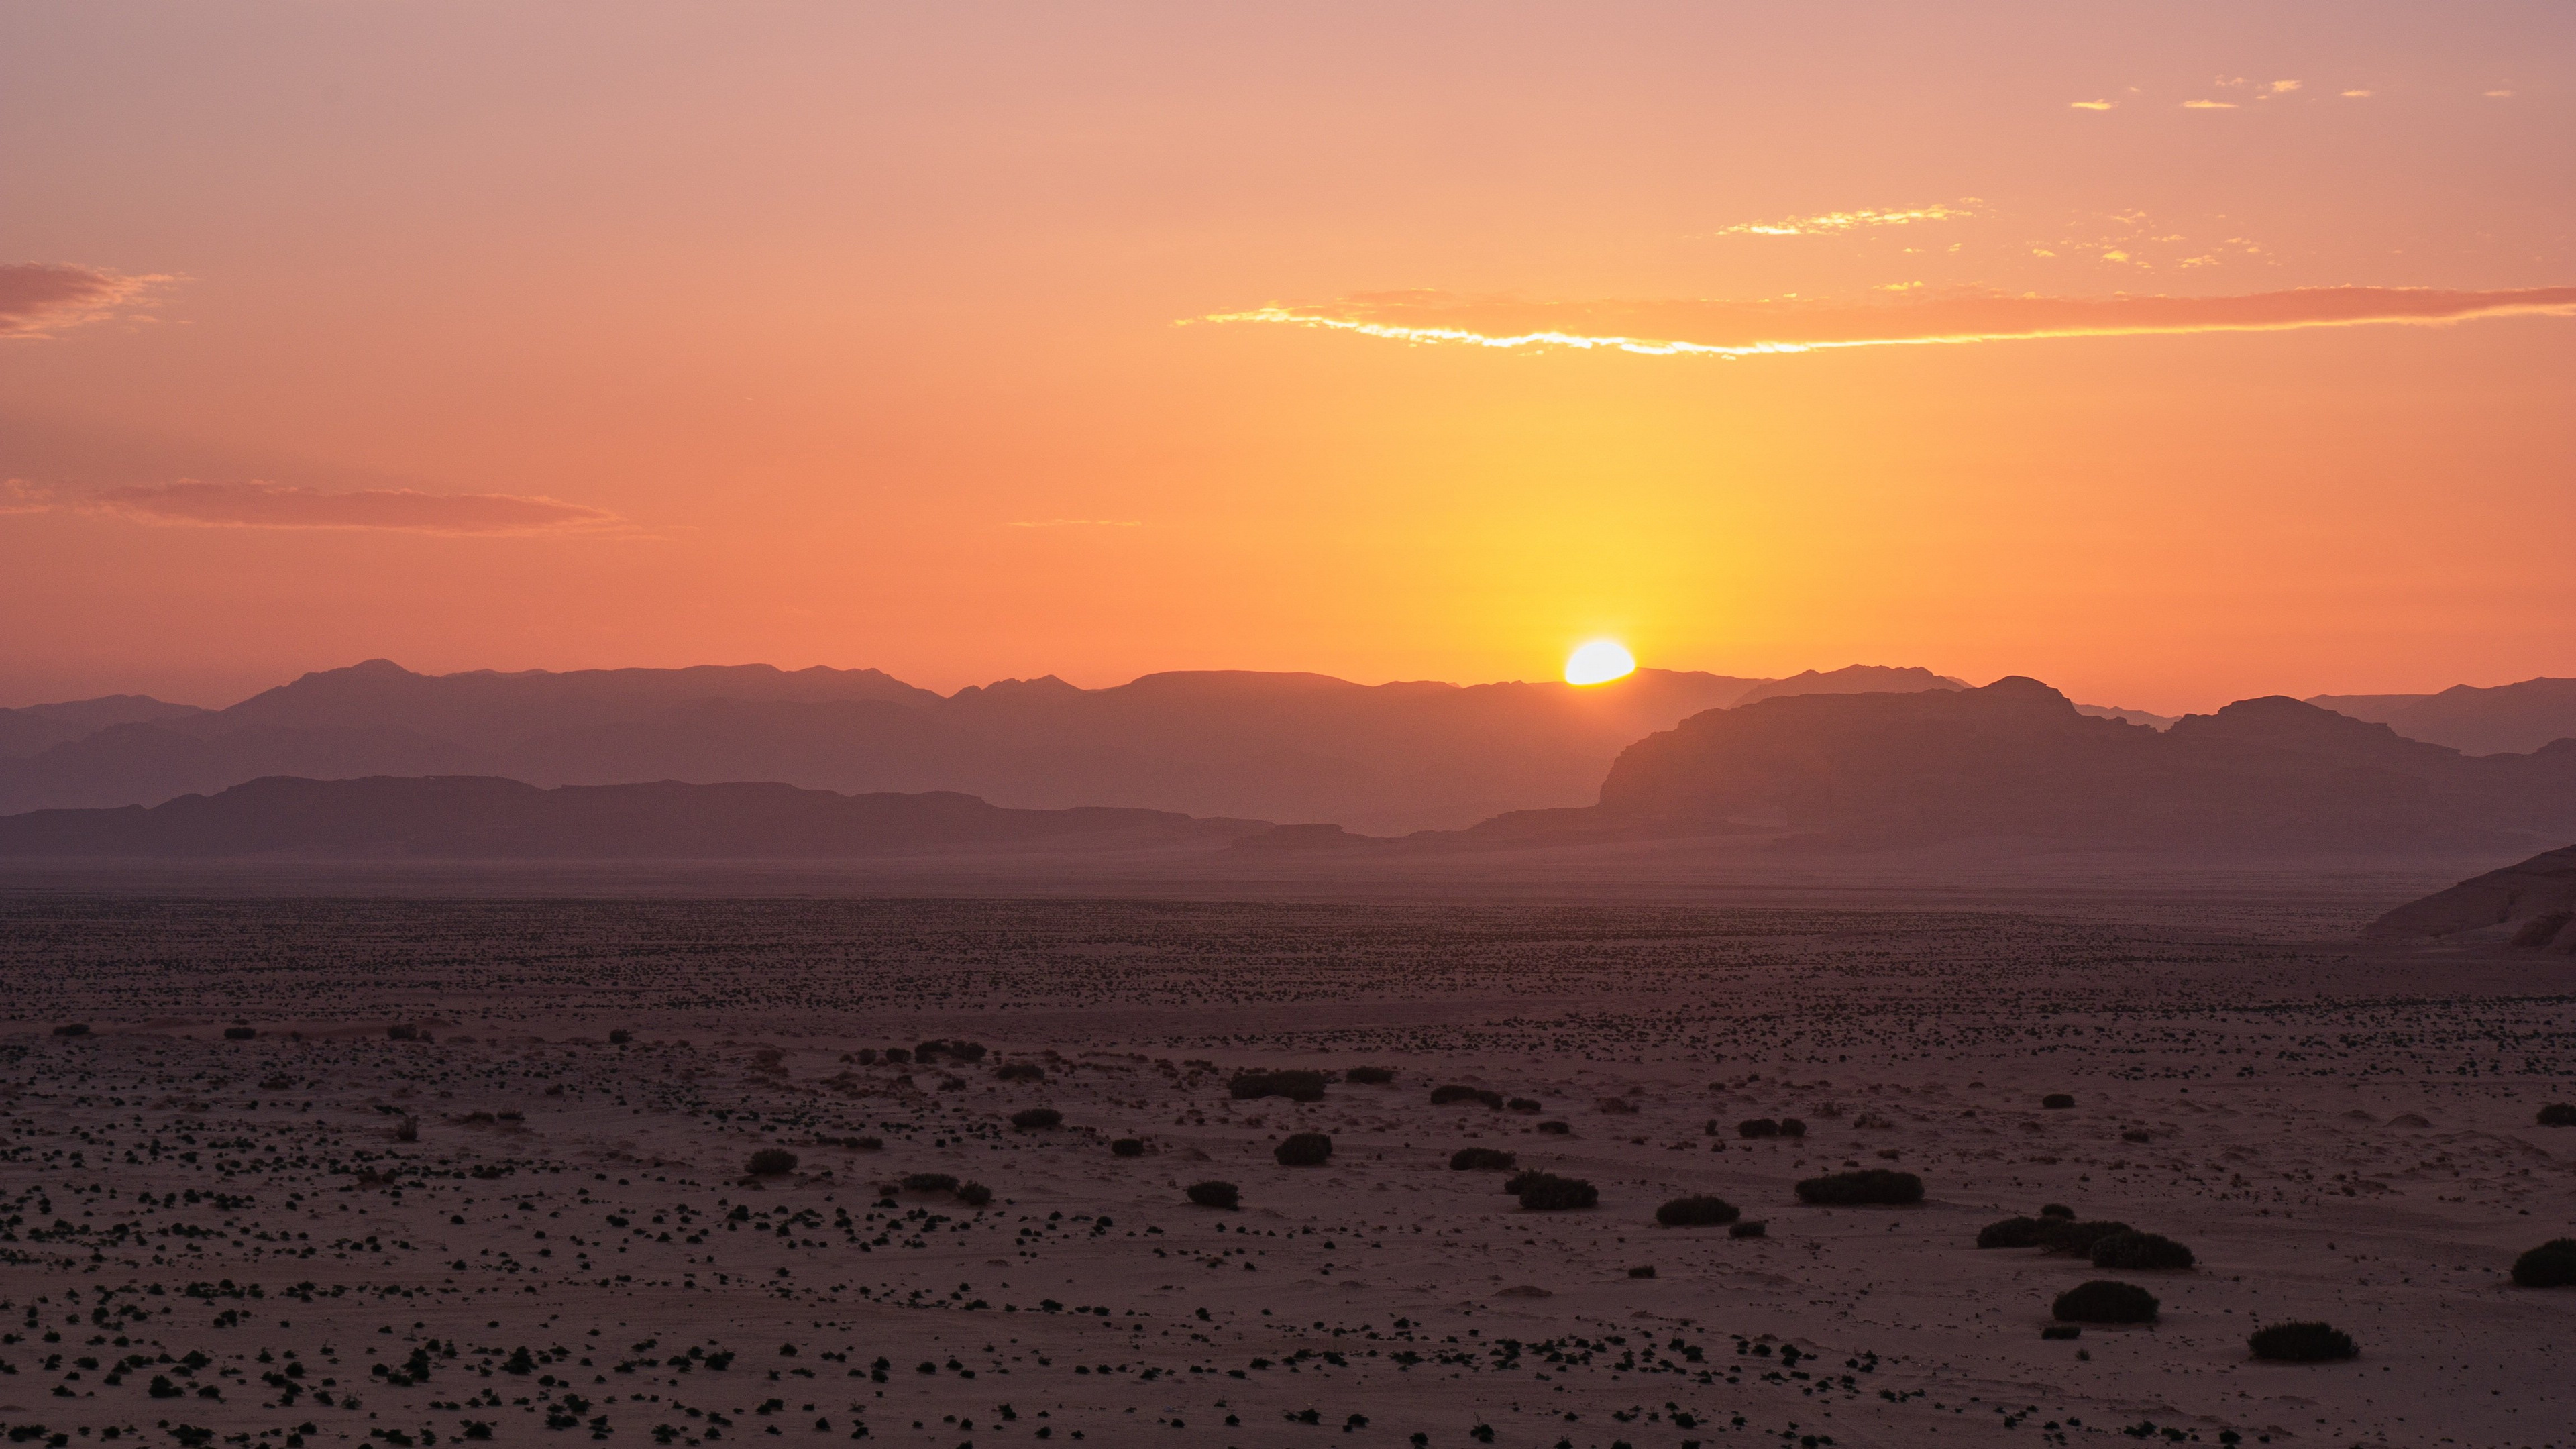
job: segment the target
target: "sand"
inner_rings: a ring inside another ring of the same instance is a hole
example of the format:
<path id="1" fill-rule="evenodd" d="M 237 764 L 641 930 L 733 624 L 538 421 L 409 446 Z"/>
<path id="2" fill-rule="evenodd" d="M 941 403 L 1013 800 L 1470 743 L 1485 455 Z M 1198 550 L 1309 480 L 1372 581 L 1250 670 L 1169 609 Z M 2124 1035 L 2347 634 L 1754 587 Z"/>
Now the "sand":
<path id="1" fill-rule="evenodd" d="M 2080 911 L 1262 902 L 181 898 L 28 892 L 0 899 L 0 958 L 12 990 L 0 1037 L 0 1419 L 15 1440 L 290 1445 L 550 1440 L 1241 1445 L 1621 1445 L 2223 1442 L 2550 1445 L 2576 1438 L 2576 1291 L 2512 1287 L 2513 1255 L 2576 1229 L 2576 1130 L 2535 1127 L 2539 1105 L 2576 1096 L 2576 1027 L 2564 962 L 2357 944 L 2355 901 L 2117 902 Z M 2192 1270 L 2106 1274 L 2071 1256 L 1973 1247 L 1980 1226 L 2051 1203 L 2172 1236 L 2197 1253 Z M 2043 1340 L 2056 1293 L 2097 1276 L 2148 1286 L 2161 1321 Z M 1598 1186 L 1596 1209 L 1532 1212 L 1450 1154 L 1473 1145 Z M 1802 1207 L 1797 1180 L 1863 1166 L 1919 1173 L 1927 1199 L 1901 1209 Z M 2359 1359 L 2304 1367 L 2251 1361 L 2252 1327 L 2308 1317 L 2351 1332 Z M 1332 1083 L 1319 1103 L 1229 1096 L 1245 1069 L 1392 1067 L 1391 1084 Z M 1657 1204 L 1697 1192 L 1734 1202 L 1766 1235 L 1654 1225 Z M 1299 1130 L 1333 1137 L 1326 1165 L 1281 1167 L 1274 1146 Z M 980 1060 L 883 1061 L 930 1038 L 980 1044 Z M 1537 1112 L 1429 1101 L 1447 1083 L 1537 1103 Z M 917 1173 L 988 1185 L 989 1205 L 898 1185 Z M 1193 1207 L 1183 1190 L 1204 1179 L 1239 1185 L 1239 1210 Z M 1802 1119 L 1804 1139 L 1739 1137 L 1753 1117 Z M 747 1176 L 754 1151 L 794 1153 L 792 1172 Z M 1062 1125 L 1017 1129 L 1012 1114 L 1043 1105 Z"/>

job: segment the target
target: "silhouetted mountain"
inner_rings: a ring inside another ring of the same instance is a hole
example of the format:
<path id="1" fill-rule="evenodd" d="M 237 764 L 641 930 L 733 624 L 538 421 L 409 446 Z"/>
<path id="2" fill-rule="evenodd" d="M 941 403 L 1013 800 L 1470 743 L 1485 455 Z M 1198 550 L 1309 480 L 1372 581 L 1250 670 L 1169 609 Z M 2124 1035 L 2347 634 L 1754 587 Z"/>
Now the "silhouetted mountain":
<path id="1" fill-rule="evenodd" d="M 1731 705 L 1748 704 L 1771 698 L 1821 694 L 1908 693 L 1929 690 L 1958 690 L 1970 688 L 1966 681 L 1921 668 L 1854 665 L 1831 671 L 1808 670 L 1791 677 L 1758 684 L 1738 697 Z"/>
<path id="2" fill-rule="evenodd" d="M 168 724 L 121 724 L 21 759 L 0 761 L 0 813 L 45 808 L 89 808 L 164 801 L 186 793 L 215 791 L 259 776 L 289 773 L 335 778 L 385 774 L 430 775 L 473 769 L 481 762 L 478 752 L 388 725 L 323 730 L 253 726 L 207 737 L 180 732 L 195 716 Z"/>
<path id="3" fill-rule="evenodd" d="M 2576 846 L 2570 846 L 2479 876 L 2390 911 L 2371 926 L 2374 934 L 2444 938 L 2484 935 L 2510 945 L 2576 954 Z"/>
<path id="4" fill-rule="evenodd" d="M 1593 808 L 1506 815 L 1476 828 L 1474 839 L 1777 832 L 1828 845 L 1921 843 L 1969 837 L 2024 837 L 2071 842 L 2219 848 L 2288 846 L 2396 850 L 2576 835 L 2576 741 L 2531 755 L 2474 758 L 2282 697 L 2242 701 L 2207 716 L 2185 716 L 2165 732 L 2084 714 L 2048 685 L 2016 676 L 1976 690 L 1777 698 L 1695 716 L 1622 752 Z"/>
<path id="5" fill-rule="evenodd" d="M 1260 821 L 1199 820 L 1161 812 L 1100 808 L 1053 811 L 1008 810 L 956 793 L 844 795 L 777 784 L 567 786 L 549 790 L 502 778 L 258 779 L 210 796 L 190 794 L 157 806 L 94 810 L 46 810 L 0 818 L 0 856 L 70 858 L 379 856 L 454 859 L 773 859 L 877 856 L 974 847 L 1206 845 L 1210 850 L 1271 827 Z"/>
<path id="6" fill-rule="evenodd" d="M 2357 718 L 2387 724 L 2408 738 L 2449 746 L 2471 755 L 2532 752 L 2558 739 L 2576 738 L 2576 679 L 2542 677 L 2497 687 L 2456 686 L 2433 695 L 2316 696 L 2309 703 Z"/>
<path id="7" fill-rule="evenodd" d="M 174 704 L 139 695 L 112 695 L 88 700 L 0 709 L 0 759 L 30 755 L 57 744 L 76 740 L 112 726 L 135 723 L 164 723 L 205 712 L 195 706 Z"/>

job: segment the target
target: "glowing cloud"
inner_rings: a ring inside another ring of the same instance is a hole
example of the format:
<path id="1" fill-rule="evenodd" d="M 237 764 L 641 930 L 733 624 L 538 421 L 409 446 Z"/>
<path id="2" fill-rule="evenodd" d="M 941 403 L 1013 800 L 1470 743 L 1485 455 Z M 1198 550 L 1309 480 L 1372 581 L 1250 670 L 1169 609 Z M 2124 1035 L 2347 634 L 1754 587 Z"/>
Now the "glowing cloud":
<path id="1" fill-rule="evenodd" d="M 2191 109 L 2232 109 L 2237 108 L 2235 103 L 2202 99 L 2182 101 L 2182 108 Z"/>
<path id="2" fill-rule="evenodd" d="M 116 488 L 89 499 L 87 509 L 149 523 L 186 526 L 291 529 L 389 530 L 451 535 L 521 535 L 595 530 L 619 522 L 616 515 L 600 509 L 546 498 L 491 494 L 434 494 L 402 489 L 335 492 L 256 481 L 236 484 L 183 480 L 173 484 Z"/>
<path id="3" fill-rule="evenodd" d="M 1976 214 L 1971 208 L 1977 199 L 1969 197 L 1963 207 L 1940 205 L 1907 209 L 1862 209 L 1770 222 L 1744 223 L 1720 229 L 1712 235 L 1792 236 L 1842 233 L 1862 228 L 1895 226 L 1968 217 Z"/>
<path id="4" fill-rule="evenodd" d="M 69 264 L 20 263 L 0 265 L 0 339 L 38 339 L 52 336 L 56 331 L 109 317 L 117 307 L 140 299 L 152 285 L 172 280 L 164 275 L 138 276 Z"/>
<path id="5" fill-rule="evenodd" d="M 1852 302 L 1699 300 L 1558 302 L 1463 298 L 1437 291 L 1367 294 L 1316 307 L 1268 306 L 1199 320 L 1309 327 L 1417 343 L 1452 343 L 1499 349 L 1562 347 L 1661 355 L 1748 356 L 1870 346 L 1948 344 L 2029 339 L 2280 330 L 2387 323 L 2436 324 L 2503 315 L 2576 315 L 2576 287 L 2483 291 L 2349 286 L 2212 297 L 2141 296 L 2063 297 L 1967 292 Z"/>
<path id="6" fill-rule="evenodd" d="M 2105 100 L 2069 102 L 2070 108 L 2099 112 L 2109 110 L 2114 108 L 2115 103 Z"/>

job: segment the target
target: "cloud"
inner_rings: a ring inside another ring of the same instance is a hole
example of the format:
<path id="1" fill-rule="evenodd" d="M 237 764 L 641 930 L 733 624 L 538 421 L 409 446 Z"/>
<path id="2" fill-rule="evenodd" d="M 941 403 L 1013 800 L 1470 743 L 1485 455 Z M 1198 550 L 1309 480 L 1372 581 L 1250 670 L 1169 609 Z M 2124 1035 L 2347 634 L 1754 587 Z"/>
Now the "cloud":
<path id="1" fill-rule="evenodd" d="M 2069 103 L 2070 108 L 2092 111 L 2106 111 L 2114 108 L 2115 103 L 2105 100 L 2093 100 L 2091 101 L 2078 101 Z"/>
<path id="2" fill-rule="evenodd" d="M 2342 98 L 2369 98 L 2375 93 L 2367 89 L 2348 89 L 2339 93 Z"/>
<path id="3" fill-rule="evenodd" d="M 1749 235 L 1784 236 L 1840 233 L 1861 228 L 1894 226 L 1975 216 L 1976 198 L 1964 198 L 1961 207 L 1941 205 L 1904 209 L 1862 209 L 1768 222 L 1743 223 L 1720 229 L 1712 235 Z"/>
<path id="4" fill-rule="evenodd" d="M 2181 106 L 2188 109 L 2237 109 L 2235 103 L 2202 99 L 2182 101 Z"/>
<path id="5" fill-rule="evenodd" d="M 2057 297 L 1973 291 L 1865 301 L 1701 300 L 1558 302 L 1467 298 L 1427 291 L 1359 295 L 1323 306 L 1272 306 L 1200 319 L 1211 322 L 1275 324 L 1335 330 L 1416 343 L 1455 343 L 1492 348 L 1566 347 L 1661 355 L 1745 356 L 1871 346 L 1945 344 L 2032 339 L 2274 330 L 2381 323 L 2437 324 L 2499 315 L 2576 315 L 2576 286 L 2486 291 L 2344 286 L 2213 297 L 2143 296 Z"/>
<path id="6" fill-rule="evenodd" d="M 69 264 L 16 263 L 0 265 L 0 339 L 42 339 L 56 331 L 109 317 L 117 307 L 140 299 L 153 285 L 173 280 L 161 275 L 140 276 Z"/>
<path id="7" fill-rule="evenodd" d="M 407 531 L 447 535 L 522 535 L 597 530 L 621 522 L 615 513 L 547 498 L 493 494 L 433 494 L 404 489 L 329 491 L 264 482 L 216 483 L 182 480 L 173 484 L 111 488 L 84 501 L 83 509 L 152 524 L 209 527 Z"/>

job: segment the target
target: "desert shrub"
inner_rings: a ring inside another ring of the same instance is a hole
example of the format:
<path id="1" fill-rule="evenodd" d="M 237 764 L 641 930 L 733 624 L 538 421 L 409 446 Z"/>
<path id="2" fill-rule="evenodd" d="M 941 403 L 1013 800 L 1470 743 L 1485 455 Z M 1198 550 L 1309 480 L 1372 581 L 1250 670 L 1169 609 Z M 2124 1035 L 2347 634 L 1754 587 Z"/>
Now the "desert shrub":
<path id="1" fill-rule="evenodd" d="M 2069 1206 L 2061 1204 L 2045 1204 L 2039 1211 L 2039 1216 L 2044 1219 L 2053 1218 L 2072 1220 L 2077 1216 L 2074 1209 Z"/>
<path id="2" fill-rule="evenodd" d="M 387 1035 L 389 1039 L 399 1041 L 416 1041 L 421 1039 L 421 1033 L 418 1025 L 408 1024 L 394 1024 L 387 1027 Z"/>
<path id="3" fill-rule="evenodd" d="M 2249 1347 L 2255 1358 L 2283 1362 L 2321 1362 L 2347 1360 L 2358 1356 L 2358 1347 L 2349 1335 L 2321 1321 L 2299 1321 L 2272 1325 L 2255 1331 L 2249 1338 Z"/>
<path id="4" fill-rule="evenodd" d="M 1780 1133 L 1780 1125 L 1777 1120 L 1769 1118 L 1755 1118 L 1739 1122 L 1737 1128 L 1740 1137 L 1751 1139 L 1777 1137 Z"/>
<path id="5" fill-rule="evenodd" d="M 1229 1095 L 1236 1100 L 1254 1100 L 1275 1096 L 1298 1102 L 1316 1102 L 1324 1098 L 1326 1082 L 1322 1072 L 1302 1070 L 1239 1073 L 1229 1082 Z"/>
<path id="6" fill-rule="evenodd" d="M 1515 1113 L 1534 1114 L 1543 1110 L 1541 1102 L 1526 1098 L 1510 1098 L 1507 1102 L 1507 1109 Z"/>
<path id="7" fill-rule="evenodd" d="M 1552 1120 L 1538 1123 L 1535 1129 L 1538 1133 L 1553 1135 L 1569 1135 L 1572 1130 L 1569 1123 L 1561 1120 Z"/>
<path id="8" fill-rule="evenodd" d="M 2040 1240 L 2040 1223 L 2033 1218 L 2017 1216 L 1991 1223 L 1979 1231 L 1975 1244 L 1978 1249 L 2001 1249 L 2036 1247 Z"/>
<path id="9" fill-rule="evenodd" d="M 1497 1093 L 1464 1085 L 1452 1084 L 1435 1088 L 1430 1097 L 1432 1105 L 1446 1105 L 1459 1102 L 1474 1101 L 1496 1110 L 1503 1109 L 1504 1099 Z"/>
<path id="10" fill-rule="evenodd" d="M 952 1192 L 959 1186 L 959 1180 L 952 1175 L 934 1172 L 912 1173 L 899 1181 L 903 1190 L 914 1192 Z"/>
<path id="11" fill-rule="evenodd" d="M 1532 1175 L 1535 1180 L 1524 1182 L 1518 1193 L 1521 1206 L 1527 1210 L 1550 1211 L 1590 1208 L 1598 1205 L 1599 1191 L 1587 1181 L 1539 1173 Z"/>
<path id="12" fill-rule="evenodd" d="M 1284 1166 L 1311 1166 L 1322 1165 L 1329 1160 L 1333 1147 L 1332 1138 L 1327 1134 L 1316 1132 L 1299 1132 L 1291 1135 L 1280 1142 L 1274 1152 L 1275 1161 Z"/>
<path id="13" fill-rule="evenodd" d="M 2120 1136 L 2123 1142 L 2134 1144 L 2150 1144 L 2155 1140 L 2152 1130 L 2141 1128 L 2124 1129 Z"/>
<path id="14" fill-rule="evenodd" d="M 1120 1138 L 1111 1143 L 1112 1154 L 1119 1157 L 1141 1157 L 1145 1151 L 1145 1145 L 1139 1138 Z"/>
<path id="15" fill-rule="evenodd" d="M 888 1064 L 908 1064 L 912 1059 L 912 1055 L 909 1049 L 898 1047 L 893 1047 L 885 1050 L 883 1057 Z"/>
<path id="16" fill-rule="evenodd" d="M 1916 1174 L 1886 1169 L 1864 1169 L 1807 1179 L 1796 1184 L 1795 1192 L 1801 1201 L 1813 1205 L 1909 1205 L 1921 1202 L 1925 1191 L 1921 1180 Z"/>
<path id="17" fill-rule="evenodd" d="M 2043 1327 L 2041 1334 L 2042 1338 L 2048 1340 L 2071 1340 L 2081 1337 L 2081 1328 L 2072 1324 L 2062 1325 L 2053 1324 Z"/>
<path id="18" fill-rule="evenodd" d="M 1037 1130 L 1050 1129 L 1060 1126 L 1063 1120 L 1063 1115 L 1060 1110 L 1048 1107 L 1032 1107 L 1015 1112 L 1010 1119 L 1012 1126 L 1024 1130 Z"/>
<path id="19" fill-rule="evenodd" d="M 1354 1084 L 1384 1085 L 1393 1082 L 1395 1073 L 1390 1067 L 1362 1066 L 1349 1069 L 1344 1074 L 1345 1080 Z"/>
<path id="20" fill-rule="evenodd" d="M 2040 1245 L 2049 1251 L 2089 1256 L 2096 1244 L 2115 1235 L 2132 1231 L 2128 1224 L 2115 1221 L 2078 1221 L 2049 1217 L 2041 1220 L 2039 1230 Z"/>
<path id="21" fill-rule="evenodd" d="M 746 1165 L 747 1173 L 757 1176 L 774 1176 L 794 1172 L 800 1160 L 795 1153 L 779 1148 L 763 1148 L 751 1154 Z"/>
<path id="22" fill-rule="evenodd" d="M 1655 1215 L 1658 1223 L 1667 1227 L 1730 1225 L 1741 1218 L 1741 1210 L 1735 1205 L 1715 1196 L 1697 1195 L 1673 1199 L 1661 1205 Z"/>
<path id="23" fill-rule="evenodd" d="M 957 1199 L 967 1207 L 981 1208 L 991 1204 L 994 1194 L 992 1189 L 980 1183 L 966 1182 L 959 1185 L 955 1192 Z"/>
<path id="24" fill-rule="evenodd" d="M 1739 1239 L 1764 1237 L 1767 1231 L 1767 1220 L 1741 1220 L 1729 1225 L 1729 1237 Z"/>
<path id="25" fill-rule="evenodd" d="M 2140 1323 L 2155 1321 L 2160 1304 L 2153 1294 L 2137 1286 L 2110 1280 L 2091 1280 L 2061 1293 L 2053 1304 L 2053 1316 L 2064 1321 L 2084 1323 Z"/>
<path id="26" fill-rule="evenodd" d="M 980 1043 L 960 1041 L 930 1040 L 918 1044 L 913 1050 L 914 1059 L 925 1064 L 942 1057 L 969 1064 L 982 1060 L 988 1053 L 988 1049 Z"/>
<path id="27" fill-rule="evenodd" d="M 1622 1115 L 1635 1115 L 1638 1110 L 1636 1104 L 1628 1099 L 1612 1097 L 1600 1099 L 1596 1109 L 1605 1114 Z"/>
<path id="28" fill-rule="evenodd" d="M 2521 1254 L 2513 1266 L 2512 1277 L 2515 1284 L 2526 1287 L 2557 1287 L 2576 1286 L 2576 1238 L 2558 1238 Z"/>
<path id="29" fill-rule="evenodd" d="M 400 1142 L 409 1143 L 417 1142 L 419 1138 L 419 1121 L 416 1116 L 406 1115 L 399 1119 L 394 1130 L 394 1139 Z"/>
<path id="30" fill-rule="evenodd" d="M 2055 1110 L 2072 1109 L 2077 1103 L 2072 1095 L 2064 1093 L 2053 1093 L 2044 1097 L 2041 1104 L 2044 1109 Z"/>
<path id="31" fill-rule="evenodd" d="M 1784 1118 L 1779 1120 L 1779 1132 L 1781 1136 L 1791 1138 L 1803 1138 L 1807 1130 L 1806 1124 L 1801 1119 L 1791 1118 Z"/>
<path id="32" fill-rule="evenodd" d="M 256 1029 L 246 1026 L 232 1026 L 225 1029 L 223 1035 L 226 1040 L 247 1040 L 254 1039 L 257 1035 Z"/>
<path id="33" fill-rule="evenodd" d="M 1452 1170 L 1467 1171 L 1509 1171 L 1515 1166 L 1516 1160 L 1514 1153 L 1488 1148 L 1463 1148 L 1452 1154 L 1449 1165 Z"/>
<path id="34" fill-rule="evenodd" d="M 2541 1108 L 2537 1117 L 2538 1125 L 2555 1127 L 2576 1126 L 2576 1104 L 2566 1103 L 2552 1103 Z"/>
<path id="35" fill-rule="evenodd" d="M 1035 1062 L 1016 1062 L 999 1066 L 994 1074 L 997 1079 L 1003 1081 L 1043 1081 L 1046 1076 L 1044 1068 Z"/>
<path id="36" fill-rule="evenodd" d="M 1236 1185 L 1219 1181 L 1204 1181 L 1190 1186 L 1185 1191 L 1189 1201 L 1199 1206 L 1229 1210 L 1238 1207 L 1239 1191 Z"/>
<path id="37" fill-rule="evenodd" d="M 91 1028 L 87 1023 L 66 1023 L 53 1028 L 52 1035 L 59 1037 L 72 1038 L 83 1037 L 90 1034 Z"/>
<path id="38" fill-rule="evenodd" d="M 1627 1276 L 1632 1279 L 1654 1279 L 1657 1275 L 1657 1269 L 1652 1265 L 1631 1266 L 1627 1271 Z"/>
<path id="39" fill-rule="evenodd" d="M 881 1138 L 870 1136 L 817 1136 L 816 1145 L 842 1148 L 855 1151 L 882 1151 L 883 1143 Z"/>
<path id="40" fill-rule="evenodd" d="M 2120 1270 L 2145 1270 L 2186 1269 L 2195 1265 L 2194 1253 L 2185 1245 L 2160 1235 L 2132 1230 L 2112 1234 L 2097 1241 L 2091 1249 L 2091 1264 L 2098 1268 Z"/>

